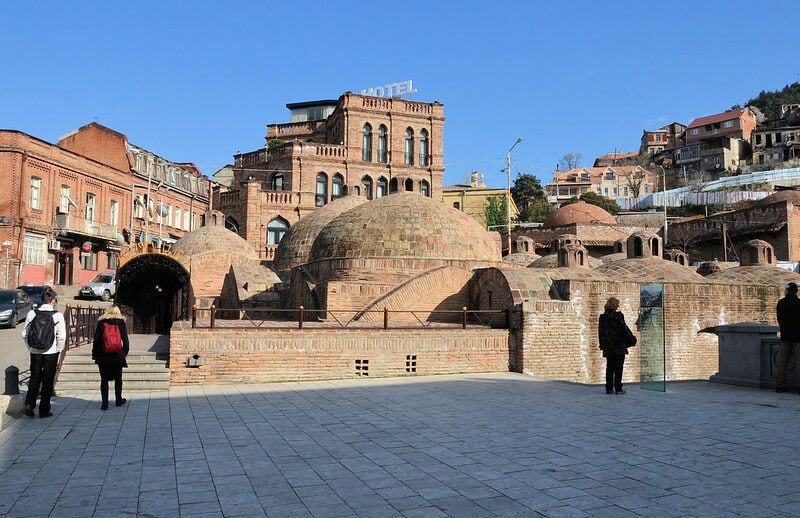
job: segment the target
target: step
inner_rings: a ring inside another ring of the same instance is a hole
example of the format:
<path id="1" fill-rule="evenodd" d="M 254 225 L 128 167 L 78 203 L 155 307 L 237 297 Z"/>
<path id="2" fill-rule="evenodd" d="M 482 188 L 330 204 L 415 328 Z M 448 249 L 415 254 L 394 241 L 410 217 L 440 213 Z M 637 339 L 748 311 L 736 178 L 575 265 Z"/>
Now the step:
<path id="1" fill-rule="evenodd" d="M 148 371 L 131 371 L 123 368 L 122 380 L 138 380 L 169 381 L 170 377 L 170 373 L 167 369 L 160 372 Z M 97 370 L 91 371 L 70 371 L 66 372 L 62 370 L 59 376 L 59 383 L 62 381 L 70 381 L 85 380 L 89 381 L 100 380 L 100 375 Z"/>
<path id="2" fill-rule="evenodd" d="M 137 381 L 129 381 L 123 377 L 123 393 L 134 392 L 168 392 L 170 388 L 169 382 Z M 59 380 L 56 387 L 57 394 L 69 394 L 90 393 L 99 392 L 99 378 L 95 383 L 75 382 L 65 381 Z M 113 381 L 109 385 L 110 391 L 113 391 Z"/>
<path id="3" fill-rule="evenodd" d="M 143 361 L 131 361 L 130 358 L 127 362 L 129 370 L 146 370 L 151 371 L 164 370 L 168 370 L 165 361 L 159 361 L 156 362 L 152 361 L 147 362 Z M 93 362 L 82 362 L 66 361 L 62 367 L 62 372 L 80 370 L 90 370 L 96 372 L 98 371 L 98 366 Z"/>

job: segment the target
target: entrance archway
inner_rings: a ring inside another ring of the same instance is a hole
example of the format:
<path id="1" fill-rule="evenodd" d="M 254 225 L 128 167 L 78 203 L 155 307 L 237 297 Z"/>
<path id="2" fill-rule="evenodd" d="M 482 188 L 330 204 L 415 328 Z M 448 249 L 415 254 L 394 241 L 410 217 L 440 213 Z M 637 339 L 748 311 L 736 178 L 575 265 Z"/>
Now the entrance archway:
<path id="1" fill-rule="evenodd" d="M 144 253 L 128 260 L 118 271 L 118 282 L 115 300 L 125 315 L 130 318 L 131 326 L 130 333 L 143 334 L 168 334 L 174 320 L 188 320 L 190 313 L 191 293 L 190 276 L 186 269 L 176 260 L 168 255 L 155 253 Z"/>

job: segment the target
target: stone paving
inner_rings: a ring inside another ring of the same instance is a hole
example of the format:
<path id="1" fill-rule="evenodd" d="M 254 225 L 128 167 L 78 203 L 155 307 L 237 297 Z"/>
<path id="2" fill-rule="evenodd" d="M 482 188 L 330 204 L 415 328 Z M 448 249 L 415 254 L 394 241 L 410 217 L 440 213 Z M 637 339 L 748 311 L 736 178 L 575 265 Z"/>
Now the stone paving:
<path id="1" fill-rule="evenodd" d="M 0 514 L 11 516 L 279 516 L 360 517 L 607 516 L 800 516 L 800 448 L 797 436 L 800 422 L 800 395 L 696 382 L 673 383 L 667 393 L 646 391 L 629 383 L 627 396 L 606 395 L 601 387 L 554 382 L 513 374 L 487 374 L 399 379 L 365 379 L 322 382 L 174 388 L 167 394 L 131 394 L 125 406 L 101 412 L 97 394 L 56 398 L 51 419 L 20 419 L 0 434 Z"/>

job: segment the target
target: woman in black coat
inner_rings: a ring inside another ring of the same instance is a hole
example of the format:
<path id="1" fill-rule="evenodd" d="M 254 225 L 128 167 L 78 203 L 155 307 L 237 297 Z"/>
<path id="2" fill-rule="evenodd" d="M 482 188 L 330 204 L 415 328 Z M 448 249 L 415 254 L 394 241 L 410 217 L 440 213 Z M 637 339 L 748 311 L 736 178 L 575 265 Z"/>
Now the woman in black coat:
<path id="1" fill-rule="evenodd" d="M 125 321 L 118 306 L 111 306 L 99 319 L 94 335 L 92 354 L 92 358 L 98 366 L 101 379 L 101 410 L 108 410 L 108 383 L 111 379 L 115 379 L 115 394 L 116 406 L 121 406 L 126 403 L 126 399 L 122 397 L 122 368 L 127 367 L 126 358 L 129 351 L 129 341 Z M 114 329 L 106 329 L 110 327 Z"/>
<path id="2" fill-rule="evenodd" d="M 625 357 L 628 353 L 627 348 L 634 345 L 637 340 L 625 322 L 623 313 L 618 311 L 619 300 L 611 296 L 606 303 L 604 313 L 600 315 L 598 328 L 599 346 L 607 360 L 606 369 L 606 394 L 625 394 L 622 385 L 622 379 Z"/>

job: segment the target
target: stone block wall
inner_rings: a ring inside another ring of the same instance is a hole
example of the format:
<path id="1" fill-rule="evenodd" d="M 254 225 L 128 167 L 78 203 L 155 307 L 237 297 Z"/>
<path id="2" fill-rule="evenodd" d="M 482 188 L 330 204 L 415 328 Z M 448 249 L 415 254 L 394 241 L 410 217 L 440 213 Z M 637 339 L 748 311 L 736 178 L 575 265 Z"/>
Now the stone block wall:
<path id="1" fill-rule="evenodd" d="M 366 377 L 395 377 L 480 372 L 507 372 L 509 368 L 509 339 L 507 330 L 462 330 L 302 329 L 193 329 L 183 321 L 173 325 L 170 341 L 171 384 L 233 383 L 255 383 Z M 186 367 L 187 359 L 196 353 L 206 360 L 203 366 L 196 368 Z"/>

